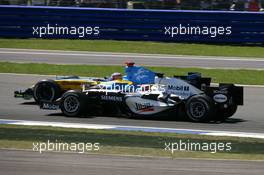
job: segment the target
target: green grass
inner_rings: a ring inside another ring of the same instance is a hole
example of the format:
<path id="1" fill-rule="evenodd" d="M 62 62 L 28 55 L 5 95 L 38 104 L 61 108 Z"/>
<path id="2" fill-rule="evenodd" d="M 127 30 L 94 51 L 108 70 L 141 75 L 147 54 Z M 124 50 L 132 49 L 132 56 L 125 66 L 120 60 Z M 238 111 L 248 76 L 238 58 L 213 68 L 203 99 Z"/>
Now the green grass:
<path id="1" fill-rule="evenodd" d="M 211 56 L 223 56 L 246 57 L 255 57 L 264 58 L 264 48 L 260 46 L 238 46 L 218 45 L 196 44 L 169 43 L 159 42 L 144 42 L 128 41 L 94 40 L 59 40 L 37 39 L 0 39 L 0 48 L 15 48 L 34 49 L 57 50 L 87 51 L 106 52 L 136 53 L 155 54 L 161 54 L 184 55 L 188 55 Z"/>
<path id="2" fill-rule="evenodd" d="M 48 64 L 26 63 L 19 63 L 1 62 L 0 67 L 0 72 L 5 73 L 22 73 L 31 74 L 68 75 L 90 76 L 94 76 L 99 77 L 110 76 L 114 72 L 123 72 L 125 67 L 119 66 L 108 66 L 74 65 L 56 65 Z M 162 67 L 148 67 L 152 70 L 156 72 L 163 72 L 166 76 L 181 75 L 186 75 L 187 72 L 201 72 L 203 76 L 212 77 L 213 82 L 219 82 L 217 83 L 223 82 L 227 83 L 248 84 L 253 84 L 264 85 L 264 70 L 236 70 L 214 69 L 187 68 Z"/>
<path id="3" fill-rule="evenodd" d="M 24 126 L 6 125 L 0 125 L 0 148 L 33 149 L 33 143 L 42 142 L 48 143 L 47 141 L 58 143 L 60 142 L 65 143 L 93 143 L 97 142 L 100 143 L 100 147 L 99 151 L 92 151 L 92 153 L 105 154 L 119 154 L 134 155 L 155 156 L 178 157 L 196 157 L 222 159 L 224 158 L 229 159 L 259 159 L 264 160 L 264 140 L 262 139 L 243 138 L 233 137 L 220 137 L 196 135 L 190 135 L 166 133 L 158 133 L 136 132 L 123 131 L 101 130 L 74 129 L 51 127 Z M 232 149 L 229 151 L 219 151 L 216 153 L 211 153 L 208 151 L 177 151 L 173 153 L 164 150 L 165 146 L 165 142 L 179 143 L 180 139 L 185 142 L 206 143 L 226 143 L 230 142 Z"/>

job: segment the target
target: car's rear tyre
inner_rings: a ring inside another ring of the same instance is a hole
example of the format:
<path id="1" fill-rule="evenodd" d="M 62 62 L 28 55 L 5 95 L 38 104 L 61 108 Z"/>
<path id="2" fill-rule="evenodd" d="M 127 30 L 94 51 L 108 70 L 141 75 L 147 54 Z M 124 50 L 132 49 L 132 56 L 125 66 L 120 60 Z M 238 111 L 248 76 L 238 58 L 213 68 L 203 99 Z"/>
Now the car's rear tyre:
<path id="1" fill-rule="evenodd" d="M 61 89 L 59 85 L 53 80 L 42 80 L 35 84 L 35 85 L 33 89 L 33 97 L 37 103 L 40 103 L 41 101 L 52 102 L 54 101 L 61 96 Z"/>
<path id="2" fill-rule="evenodd" d="M 236 113 L 237 109 L 237 105 L 232 105 L 226 108 L 220 109 L 218 113 L 218 119 L 221 120 L 225 120 L 231 117 Z"/>
<path id="3" fill-rule="evenodd" d="M 211 100 L 208 96 L 204 95 L 194 95 L 196 96 L 192 96 L 186 103 L 186 113 L 189 119 L 190 120 L 194 122 L 203 122 L 208 121 L 211 119 L 214 112 L 214 109 L 213 104 Z"/>
<path id="4" fill-rule="evenodd" d="M 85 106 L 83 94 L 81 92 L 73 91 L 67 91 L 62 97 L 61 101 L 61 105 L 60 107 L 62 112 L 65 116 L 72 117 L 79 117 L 83 115 L 84 113 Z"/>

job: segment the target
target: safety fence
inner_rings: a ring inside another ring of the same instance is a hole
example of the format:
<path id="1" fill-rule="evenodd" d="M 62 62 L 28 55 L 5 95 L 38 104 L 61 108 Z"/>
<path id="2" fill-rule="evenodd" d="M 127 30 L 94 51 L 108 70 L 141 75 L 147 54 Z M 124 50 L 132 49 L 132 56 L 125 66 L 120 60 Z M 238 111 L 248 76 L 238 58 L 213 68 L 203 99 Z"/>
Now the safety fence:
<path id="1" fill-rule="evenodd" d="M 173 10 L 138 10 L 116 9 L 83 8 L 71 7 L 51 7 L 29 6 L 6 6 L 2 5 L 0 8 L 0 37 L 5 38 L 42 38 L 59 39 L 63 38 L 78 39 L 132 40 L 175 42 L 189 42 L 212 43 L 264 43 L 264 13 L 258 12 L 242 12 L 220 11 L 195 11 Z"/>

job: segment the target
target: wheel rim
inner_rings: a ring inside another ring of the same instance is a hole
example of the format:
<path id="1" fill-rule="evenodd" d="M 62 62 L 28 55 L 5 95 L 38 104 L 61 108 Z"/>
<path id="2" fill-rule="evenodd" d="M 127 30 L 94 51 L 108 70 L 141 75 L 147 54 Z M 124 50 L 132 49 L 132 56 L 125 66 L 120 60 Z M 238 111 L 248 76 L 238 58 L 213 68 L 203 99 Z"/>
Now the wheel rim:
<path id="1" fill-rule="evenodd" d="M 64 106 L 65 110 L 69 113 L 73 113 L 77 111 L 79 108 L 80 104 L 78 99 L 76 98 L 78 97 L 72 96 L 68 96 L 70 97 L 66 97 L 64 101 Z"/>
<path id="2" fill-rule="evenodd" d="M 204 116 L 206 112 L 206 108 L 204 104 L 199 102 L 193 102 L 192 104 L 191 102 L 190 108 L 190 112 L 192 116 L 196 118 L 200 118 Z"/>
<path id="3" fill-rule="evenodd" d="M 47 84 L 43 84 L 39 86 L 38 86 L 36 91 L 35 94 L 36 92 L 36 97 L 41 100 L 49 100 L 49 101 L 53 99 L 55 94 L 54 89 L 48 85 Z"/>

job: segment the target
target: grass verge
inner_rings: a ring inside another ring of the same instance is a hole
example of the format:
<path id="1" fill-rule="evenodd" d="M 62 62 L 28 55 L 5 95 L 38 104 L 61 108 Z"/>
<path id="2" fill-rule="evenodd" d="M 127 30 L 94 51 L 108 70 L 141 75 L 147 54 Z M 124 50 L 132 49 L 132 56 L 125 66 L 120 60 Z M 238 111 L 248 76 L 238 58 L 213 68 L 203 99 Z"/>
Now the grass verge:
<path id="1" fill-rule="evenodd" d="M 114 72 L 124 72 L 124 67 L 120 66 L 106 66 L 84 65 L 61 65 L 31 63 L 20 63 L 0 62 L 0 73 L 20 73 L 33 74 L 56 75 L 69 75 L 90 76 L 94 76 L 99 77 L 110 76 Z M 258 85 L 264 85 L 264 70 L 236 70 L 214 69 L 188 68 L 161 67 L 148 67 L 152 70 L 156 72 L 160 72 L 165 73 L 166 76 L 181 75 L 185 75 L 189 72 L 201 72 L 203 76 L 212 77 L 212 82 L 222 83 L 220 82 L 229 83 L 246 84 L 253 85 L 257 84 Z"/>
<path id="2" fill-rule="evenodd" d="M 263 58 L 264 52 L 264 48 L 260 46 L 238 46 L 218 45 L 196 44 L 171 43 L 157 42 L 149 42 L 127 41 L 98 40 L 59 40 L 37 39 L 0 39 L 0 48 L 13 48 L 34 49 L 57 50 L 87 51 L 106 52 L 138 53 L 151 54 L 161 54 L 184 55 L 211 56 L 221 56 L 244 57 L 256 57 Z"/>
<path id="3" fill-rule="evenodd" d="M 99 151 L 91 151 L 89 152 L 100 154 L 115 154 L 136 155 L 151 156 L 180 157 L 227 159 L 231 159 L 264 160 L 264 140 L 260 139 L 229 137 L 202 136 L 200 135 L 189 135 L 166 133 L 157 133 L 137 132 L 123 131 L 101 130 L 75 129 L 51 127 L 4 125 L 0 125 L 0 148 L 33 149 L 33 143 L 38 143 L 40 142 L 47 143 L 48 140 L 55 143 L 100 143 L 99 147 L 100 147 Z M 175 151 L 172 155 L 172 152 L 164 149 L 166 148 L 165 143 L 180 143 L 180 141 L 187 143 L 191 143 L 210 144 L 208 151 Z M 219 143 L 231 143 L 231 150 L 229 151 L 216 150 L 215 144 L 219 145 Z M 213 151 L 217 153 L 209 153 Z"/>

